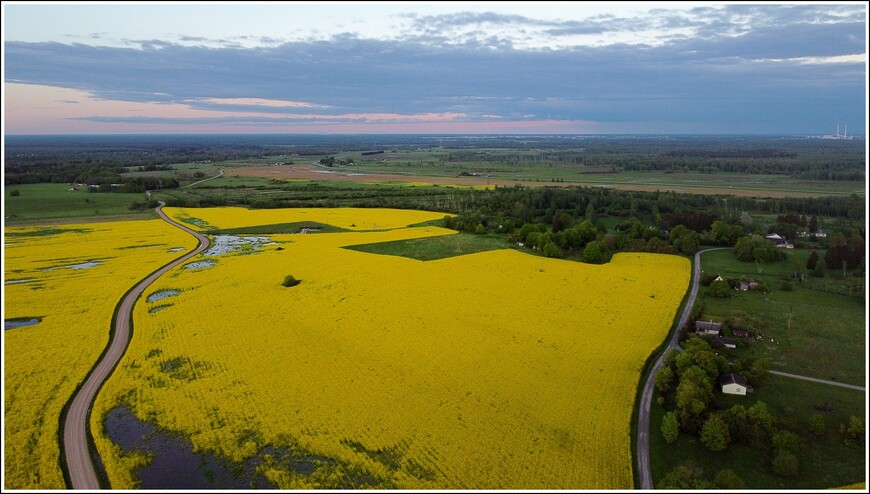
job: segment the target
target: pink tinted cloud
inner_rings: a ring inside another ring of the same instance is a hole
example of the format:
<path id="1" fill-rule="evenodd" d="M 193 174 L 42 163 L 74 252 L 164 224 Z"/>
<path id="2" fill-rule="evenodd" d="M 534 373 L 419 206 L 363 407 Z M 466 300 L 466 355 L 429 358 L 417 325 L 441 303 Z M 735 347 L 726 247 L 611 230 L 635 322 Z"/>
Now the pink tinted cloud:
<path id="1" fill-rule="evenodd" d="M 303 102 L 249 98 L 213 98 L 201 100 L 222 105 L 244 106 L 245 110 L 195 108 L 195 102 L 180 103 L 132 102 L 97 98 L 85 91 L 49 86 L 5 83 L 5 134 L 192 133 L 438 133 L 456 134 L 471 133 L 589 133 L 596 131 L 594 122 L 559 120 L 493 120 L 489 114 L 486 121 L 473 121 L 464 113 L 451 112 L 414 114 L 388 113 L 351 113 L 345 114 L 281 113 L 252 111 L 250 107 L 317 108 L 322 106 Z"/>

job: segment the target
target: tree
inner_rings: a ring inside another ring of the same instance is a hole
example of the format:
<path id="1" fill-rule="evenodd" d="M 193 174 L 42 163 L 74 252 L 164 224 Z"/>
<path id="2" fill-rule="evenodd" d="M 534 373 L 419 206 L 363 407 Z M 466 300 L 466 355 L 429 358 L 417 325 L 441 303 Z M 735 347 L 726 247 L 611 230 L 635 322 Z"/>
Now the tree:
<path id="1" fill-rule="evenodd" d="M 782 255 L 772 242 L 758 235 L 751 235 L 738 238 L 734 247 L 734 252 L 737 259 L 744 262 L 770 262 L 779 261 Z"/>
<path id="2" fill-rule="evenodd" d="M 569 214 L 565 212 L 560 212 L 553 217 L 552 224 L 552 232 L 557 233 L 571 226 L 574 220 L 574 218 Z"/>
<path id="3" fill-rule="evenodd" d="M 667 393 L 671 388 L 674 376 L 673 370 L 669 367 L 666 366 L 661 368 L 656 374 L 655 379 L 655 384 L 660 393 Z"/>
<path id="4" fill-rule="evenodd" d="M 604 261 L 604 256 L 601 250 L 597 241 L 593 241 L 588 243 L 585 248 L 583 252 L 583 261 L 589 263 L 600 263 Z"/>
<path id="5" fill-rule="evenodd" d="M 748 440 L 750 445 L 754 447 L 763 447 L 769 443 L 773 427 L 773 417 L 765 403 L 759 400 L 748 409 L 747 414 L 749 424 L 748 433 Z"/>
<path id="6" fill-rule="evenodd" d="M 703 479 L 703 469 L 699 467 L 689 460 L 677 466 L 656 484 L 656 489 L 668 490 L 685 489 L 699 489 L 713 486 L 708 486 L 709 483 Z"/>
<path id="7" fill-rule="evenodd" d="M 731 294 L 731 288 L 727 281 L 723 280 L 719 280 L 713 281 L 707 289 L 707 294 L 714 297 L 721 298 L 730 298 Z"/>
<path id="8" fill-rule="evenodd" d="M 679 437 L 679 423 L 676 414 L 673 412 L 667 412 L 662 419 L 661 431 L 667 443 L 672 444 Z"/>
<path id="9" fill-rule="evenodd" d="M 772 463 L 773 471 L 776 475 L 788 477 L 796 476 L 798 472 L 798 459 L 796 455 L 787 451 L 777 451 L 774 455 L 773 461 Z"/>
<path id="10" fill-rule="evenodd" d="M 713 414 L 705 422 L 701 432 L 701 442 L 710 450 L 714 452 L 723 451 L 730 444 L 731 440 L 728 428 L 726 424 L 718 414 Z"/>
<path id="11" fill-rule="evenodd" d="M 545 257 L 556 258 L 562 258 L 563 254 L 562 250 L 552 241 L 543 246 L 542 252 Z"/>
<path id="12" fill-rule="evenodd" d="M 808 258 L 806 266 L 809 271 L 813 271 L 815 269 L 819 259 L 818 253 L 814 250 L 813 250 Z"/>
<path id="13" fill-rule="evenodd" d="M 725 415 L 726 422 L 729 428 L 729 432 L 734 442 L 747 443 L 749 438 L 749 424 L 748 413 L 746 409 L 743 405 L 738 404 L 731 407 Z"/>
<path id="14" fill-rule="evenodd" d="M 825 262 L 817 262 L 815 267 L 812 272 L 813 276 L 821 278 L 825 277 L 827 274 L 827 267 Z"/>
<path id="15" fill-rule="evenodd" d="M 819 222 L 817 217 L 816 215 L 812 215 L 808 222 L 808 229 L 810 233 L 812 233 L 818 231 L 819 226 Z"/>
<path id="16" fill-rule="evenodd" d="M 800 445 L 799 437 L 795 433 L 785 430 L 779 430 L 773 434 L 772 443 L 774 450 L 779 451 L 786 451 L 795 454 L 799 453 Z"/>
<path id="17" fill-rule="evenodd" d="M 743 232 L 743 227 L 740 225 L 730 225 L 724 221 L 718 220 L 713 222 L 709 237 L 714 244 L 728 246 L 733 245 Z"/>
<path id="18" fill-rule="evenodd" d="M 591 223 L 595 223 L 595 213 L 596 209 L 594 203 L 590 201 L 586 209 L 586 215 L 585 213 L 586 220 L 590 221 Z"/>
<path id="19" fill-rule="evenodd" d="M 840 428 L 840 432 L 846 436 L 844 442 L 848 445 L 863 445 L 865 436 L 865 422 L 863 417 L 854 416 L 850 416 L 848 427 L 846 424 L 841 424 Z"/>

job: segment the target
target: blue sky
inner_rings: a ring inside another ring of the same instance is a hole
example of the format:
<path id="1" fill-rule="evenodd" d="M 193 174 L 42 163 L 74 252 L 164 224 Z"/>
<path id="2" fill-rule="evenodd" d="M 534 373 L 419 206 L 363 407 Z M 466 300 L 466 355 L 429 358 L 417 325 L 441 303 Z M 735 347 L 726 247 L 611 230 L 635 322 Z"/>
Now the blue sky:
<path id="1" fill-rule="evenodd" d="M 341 3 L 193 4 L 29 4 L 3 2 L 4 126 L 5 134 L 64 133 L 691 133 L 824 134 L 848 124 L 850 133 L 864 134 L 867 116 L 867 6 L 863 3 L 823 4 L 728 4 L 672 2 L 577 2 Z"/>

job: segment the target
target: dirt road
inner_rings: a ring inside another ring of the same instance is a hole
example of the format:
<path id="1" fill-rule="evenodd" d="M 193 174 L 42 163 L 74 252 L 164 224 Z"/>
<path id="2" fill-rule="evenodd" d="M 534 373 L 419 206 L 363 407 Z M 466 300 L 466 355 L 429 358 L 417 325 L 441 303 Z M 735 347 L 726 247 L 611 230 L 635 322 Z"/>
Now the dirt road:
<path id="1" fill-rule="evenodd" d="M 131 332 L 133 307 L 146 288 L 158 278 L 174 267 L 197 255 L 209 247 L 209 241 L 207 237 L 169 219 L 161 209 L 165 204 L 161 202 L 156 211 L 162 220 L 195 236 L 199 241 L 197 248 L 164 266 L 147 277 L 130 290 L 118 304 L 113 333 L 109 345 L 101 358 L 73 397 L 63 422 L 63 449 L 72 489 L 94 490 L 101 488 L 91 458 L 98 453 L 90 451 L 87 434 L 91 408 L 97 393 L 105 381 L 111 374 L 127 348 Z"/>

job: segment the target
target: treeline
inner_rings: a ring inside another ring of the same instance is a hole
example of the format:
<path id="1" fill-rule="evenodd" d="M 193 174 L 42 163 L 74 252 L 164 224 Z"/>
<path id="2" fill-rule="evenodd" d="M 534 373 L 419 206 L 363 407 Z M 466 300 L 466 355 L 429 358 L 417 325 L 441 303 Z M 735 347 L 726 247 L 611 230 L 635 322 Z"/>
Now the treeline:
<path id="1" fill-rule="evenodd" d="M 473 208 L 444 219 L 445 227 L 478 234 L 490 232 L 506 234 L 511 241 L 535 250 L 548 257 L 565 258 L 594 263 L 607 262 L 615 252 L 630 251 L 691 255 L 703 244 L 734 247 L 737 258 L 747 262 L 774 262 L 783 259 L 783 251 L 763 235 L 787 230 L 796 238 L 799 226 L 788 222 L 819 223 L 818 217 L 814 213 L 806 221 L 807 212 L 821 211 L 825 217 L 838 216 L 857 220 L 863 217 L 863 201 L 857 198 L 789 199 L 787 204 L 793 212 L 781 214 L 768 231 L 761 231 L 747 212 L 785 207 L 779 199 L 764 200 L 705 196 L 667 192 L 616 191 L 602 188 L 502 188 L 470 198 Z M 850 247 L 851 258 L 843 254 L 849 267 L 861 261 L 855 259 L 857 248 Z M 851 245 L 864 245 L 863 232 L 854 231 Z M 604 218 L 610 218 L 608 228 Z M 614 216 L 620 221 L 613 225 Z"/>

